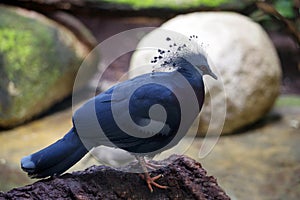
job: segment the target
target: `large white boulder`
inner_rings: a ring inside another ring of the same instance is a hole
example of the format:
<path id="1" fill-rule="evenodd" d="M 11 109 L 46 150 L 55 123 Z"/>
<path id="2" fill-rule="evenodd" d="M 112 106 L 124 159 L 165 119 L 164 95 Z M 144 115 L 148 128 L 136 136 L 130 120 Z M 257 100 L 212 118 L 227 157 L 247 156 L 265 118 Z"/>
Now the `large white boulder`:
<path id="1" fill-rule="evenodd" d="M 205 134 L 210 125 L 210 134 L 217 134 L 223 124 L 222 122 L 225 115 L 225 121 L 222 133 L 224 134 L 231 133 L 248 125 L 258 120 L 266 114 L 272 107 L 276 98 L 279 93 L 281 78 L 281 69 L 278 56 L 274 47 L 268 36 L 261 26 L 245 16 L 236 13 L 228 12 L 204 12 L 200 13 L 194 13 L 178 16 L 164 23 L 160 28 L 171 30 L 188 36 L 196 34 L 199 41 L 203 43 L 204 48 L 213 64 L 212 68 L 219 74 L 219 78 L 217 82 L 209 77 L 204 78 L 206 89 L 206 100 L 200 116 L 200 125 L 198 131 L 199 134 Z M 139 66 L 145 66 L 155 54 L 155 51 L 138 51 L 133 54 L 130 66 L 130 78 L 142 73 L 151 72 L 152 68 L 143 67 L 136 71 Z M 147 36 L 142 39 L 141 44 L 152 43 Z"/>

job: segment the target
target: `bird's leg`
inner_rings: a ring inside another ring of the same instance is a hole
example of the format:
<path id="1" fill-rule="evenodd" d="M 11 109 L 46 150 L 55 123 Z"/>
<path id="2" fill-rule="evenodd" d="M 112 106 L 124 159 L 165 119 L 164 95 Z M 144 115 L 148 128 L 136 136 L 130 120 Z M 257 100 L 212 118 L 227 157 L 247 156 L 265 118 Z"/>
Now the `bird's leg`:
<path id="1" fill-rule="evenodd" d="M 163 167 L 163 165 L 160 165 L 152 163 L 145 161 L 146 167 L 151 170 L 154 171 L 152 170 L 156 170 Z"/>
<path id="2" fill-rule="evenodd" d="M 150 161 L 145 160 L 145 164 L 148 170 L 153 171 L 161 168 L 165 166 L 163 165 L 161 165 L 148 162 Z M 141 165 L 138 158 L 136 159 L 139 161 L 135 161 L 134 164 L 135 166 L 139 165 L 137 166 L 141 166 Z"/>
<path id="3" fill-rule="evenodd" d="M 154 192 L 153 191 L 152 185 L 159 188 L 163 189 L 167 189 L 169 187 L 160 185 L 159 184 L 155 182 L 158 179 L 163 175 L 159 175 L 154 177 L 150 177 L 150 176 L 147 169 L 147 165 L 145 160 L 144 157 L 138 156 L 136 156 L 137 159 L 141 166 L 144 173 L 144 175 L 140 175 L 146 182 L 150 191 L 150 192 Z"/>
<path id="4" fill-rule="evenodd" d="M 163 167 L 163 165 L 160 165 L 148 162 L 149 161 L 145 160 L 145 165 L 148 170 L 153 171 L 154 171 Z M 138 162 L 138 163 L 136 164 L 141 165 L 139 161 Z"/>

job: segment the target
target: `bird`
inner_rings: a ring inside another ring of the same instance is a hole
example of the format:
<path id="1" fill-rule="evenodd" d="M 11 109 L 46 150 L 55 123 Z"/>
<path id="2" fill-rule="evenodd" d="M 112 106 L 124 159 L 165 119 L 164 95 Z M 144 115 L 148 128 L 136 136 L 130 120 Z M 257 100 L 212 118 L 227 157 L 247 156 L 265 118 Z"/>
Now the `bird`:
<path id="1" fill-rule="evenodd" d="M 72 118 L 73 126 L 63 138 L 43 149 L 21 159 L 21 168 L 32 178 L 44 178 L 50 176 L 60 175 L 76 163 L 96 145 L 118 148 L 126 151 L 135 156 L 142 169 L 141 177 L 145 180 L 149 190 L 153 193 L 153 187 L 165 189 L 169 186 L 160 185 L 156 181 L 161 175 L 151 177 L 148 170 L 152 165 L 145 160 L 145 157 L 152 157 L 176 145 L 184 136 L 200 112 L 204 102 L 205 90 L 203 76 L 208 75 L 217 80 L 217 77 L 210 68 L 207 55 L 201 46 L 195 41 L 198 36 L 192 35 L 186 40 L 179 42 L 170 37 L 164 38 L 169 45 L 169 49 L 157 49 L 158 55 L 151 60 L 153 67 L 152 72 L 144 74 L 117 84 L 90 99 L 75 112 Z"/>

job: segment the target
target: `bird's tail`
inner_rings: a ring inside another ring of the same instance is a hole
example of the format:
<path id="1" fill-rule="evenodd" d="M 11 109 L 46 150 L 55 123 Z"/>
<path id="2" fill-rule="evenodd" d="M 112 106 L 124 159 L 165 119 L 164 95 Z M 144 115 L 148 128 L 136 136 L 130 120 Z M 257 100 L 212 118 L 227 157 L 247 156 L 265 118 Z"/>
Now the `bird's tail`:
<path id="1" fill-rule="evenodd" d="M 36 178 L 41 178 L 49 176 L 56 175 L 60 174 L 64 172 L 80 160 L 88 151 L 82 143 L 73 127 L 63 138 L 57 141 L 51 145 L 31 155 L 22 158 L 21 162 L 21 166 L 24 171 L 27 172 L 29 177 Z"/>

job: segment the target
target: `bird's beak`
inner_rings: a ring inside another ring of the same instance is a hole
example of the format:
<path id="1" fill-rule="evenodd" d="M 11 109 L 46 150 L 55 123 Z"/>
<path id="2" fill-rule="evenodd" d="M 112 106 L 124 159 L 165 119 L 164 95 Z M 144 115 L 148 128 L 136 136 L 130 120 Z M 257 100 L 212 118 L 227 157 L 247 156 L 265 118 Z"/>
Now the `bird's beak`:
<path id="1" fill-rule="evenodd" d="M 211 71 L 207 74 L 209 75 L 215 79 L 216 80 L 218 80 L 218 77 Z"/>

